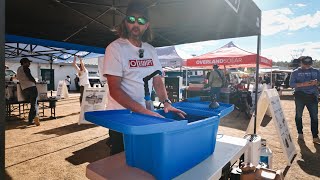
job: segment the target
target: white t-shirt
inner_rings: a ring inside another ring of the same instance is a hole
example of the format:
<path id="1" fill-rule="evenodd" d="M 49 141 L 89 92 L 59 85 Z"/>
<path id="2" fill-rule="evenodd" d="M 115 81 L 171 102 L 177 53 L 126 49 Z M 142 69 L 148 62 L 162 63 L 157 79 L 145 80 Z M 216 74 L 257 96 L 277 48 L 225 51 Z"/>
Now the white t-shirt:
<path id="1" fill-rule="evenodd" d="M 86 69 L 82 71 L 80 71 L 78 72 L 79 80 L 79 84 L 80 86 L 84 86 L 91 83 L 89 83 L 88 74 L 88 70 Z"/>
<path id="2" fill-rule="evenodd" d="M 144 93 L 144 85 L 143 78 L 158 70 L 163 71 L 157 55 L 156 51 L 154 47 L 147 43 L 142 43 L 142 47 L 137 47 L 131 44 L 127 39 L 120 38 L 108 45 L 105 53 L 103 67 L 103 74 L 107 74 L 122 77 L 121 88 L 134 100 L 139 103 L 143 106 L 145 106 Z M 109 93 L 108 98 L 107 109 L 123 109 L 123 107 L 112 98 Z M 139 52 L 140 48 L 144 50 L 143 56 L 141 59 L 139 56 Z M 149 84 L 149 91 L 151 91 L 153 84 L 151 78 L 148 84 Z"/>
<path id="3" fill-rule="evenodd" d="M 65 81 L 66 85 L 71 85 L 71 78 L 66 78 Z"/>

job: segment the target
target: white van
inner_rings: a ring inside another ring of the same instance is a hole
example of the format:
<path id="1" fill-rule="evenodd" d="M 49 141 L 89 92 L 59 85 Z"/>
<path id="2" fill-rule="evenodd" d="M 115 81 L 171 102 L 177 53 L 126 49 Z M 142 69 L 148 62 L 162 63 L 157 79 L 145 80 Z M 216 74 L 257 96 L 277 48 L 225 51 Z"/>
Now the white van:
<path id="1" fill-rule="evenodd" d="M 5 81 L 11 81 L 14 80 L 12 79 L 16 77 L 16 72 L 12 70 L 8 69 L 6 69 L 5 72 Z"/>

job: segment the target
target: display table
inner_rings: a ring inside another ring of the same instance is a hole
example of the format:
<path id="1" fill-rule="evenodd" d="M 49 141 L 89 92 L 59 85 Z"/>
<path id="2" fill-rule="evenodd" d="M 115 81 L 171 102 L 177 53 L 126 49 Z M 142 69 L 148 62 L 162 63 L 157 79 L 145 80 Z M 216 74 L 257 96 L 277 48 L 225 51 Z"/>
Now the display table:
<path id="1" fill-rule="evenodd" d="M 184 173 L 173 179 L 178 180 L 183 180 L 206 179 L 218 179 L 222 176 L 222 172 L 224 168 L 229 170 L 231 165 L 235 163 L 244 153 L 247 148 L 247 140 L 240 138 L 222 135 L 218 135 L 217 138 L 216 148 L 214 154 L 210 156 L 205 160 L 191 169 Z M 125 153 L 121 153 L 116 155 L 105 158 L 89 164 L 86 170 L 86 174 L 87 178 L 94 180 L 124 180 L 128 179 L 133 180 L 153 180 L 154 178 L 152 175 L 139 169 L 127 166 L 125 162 Z"/>
<path id="2" fill-rule="evenodd" d="M 6 116 L 10 118 L 12 112 L 17 111 L 19 115 L 20 118 L 21 114 L 25 113 L 25 109 L 24 105 L 29 103 L 30 102 L 26 101 L 8 100 L 6 100 Z M 56 103 L 58 100 L 54 98 L 50 98 L 46 99 L 38 100 L 39 108 L 39 114 L 43 114 L 41 115 L 44 116 L 44 109 L 46 108 L 50 108 L 51 112 L 51 116 L 50 117 L 55 119 L 55 113 Z M 48 105 L 47 105 L 44 103 L 48 103 Z"/>

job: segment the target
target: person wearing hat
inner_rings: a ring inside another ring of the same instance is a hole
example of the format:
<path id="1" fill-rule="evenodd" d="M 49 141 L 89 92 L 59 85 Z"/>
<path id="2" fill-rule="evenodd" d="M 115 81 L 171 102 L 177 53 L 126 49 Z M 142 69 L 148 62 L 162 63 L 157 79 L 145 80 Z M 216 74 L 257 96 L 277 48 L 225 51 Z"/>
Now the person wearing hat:
<path id="1" fill-rule="evenodd" d="M 30 102 L 30 107 L 28 119 L 28 125 L 31 125 L 36 124 L 38 127 L 40 124 L 38 114 L 38 103 L 37 105 L 38 92 L 36 86 L 36 82 L 30 71 L 29 66 L 32 61 L 27 58 L 22 58 L 20 61 L 21 66 L 18 68 L 17 73 L 17 78 L 19 81 L 20 86 L 22 91 L 22 95 L 23 95 L 26 101 Z"/>
<path id="2" fill-rule="evenodd" d="M 102 69 L 103 69 L 102 73 L 107 79 L 109 91 L 107 106 L 107 110 L 118 109 L 129 109 L 134 112 L 160 117 L 163 117 L 159 114 L 146 108 L 146 105 L 144 97 L 144 85 L 143 78 L 158 70 L 162 71 L 162 68 L 157 56 L 155 48 L 146 42 L 153 40 L 150 26 L 148 9 L 146 5 L 137 1 L 131 1 L 127 8 L 125 17 L 117 28 L 117 32 L 120 37 L 108 45 L 105 52 L 104 60 Z M 164 105 L 164 112 L 172 111 L 178 113 L 182 118 L 185 114 L 184 112 L 173 107 L 169 99 L 164 85 L 161 76 L 154 76 L 149 82 L 149 89 L 151 89 L 152 84 L 160 100 Z M 115 131 L 109 130 L 110 139 L 109 140 L 111 150 L 110 154 L 112 155 L 123 151 L 123 135 Z"/>
<path id="3" fill-rule="evenodd" d="M 213 69 L 210 74 L 209 79 L 209 85 L 211 88 L 210 94 L 212 98 L 216 97 L 216 100 L 219 100 L 220 98 L 220 93 L 221 89 L 224 85 L 226 79 L 224 74 L 220 69 L 219 71 L 219 66 L 216 64 L 214 64 L 213 67 Z"/>
<path id="4" fill-rule="evenodd" d="M 320 76 L 319 70 L 313 68 L 312 65 L 313 62 L 311 57 L 307 56 L 302 56 L 298 59 L 302 62 L 301 63 L 300 67 L 294 70 L 291 75 L 290 79 L 289 84 L 294 89 L 294 93 L 296 110 L 295 118 L 296 126 L 298 133 L 298 140 L 304 140 L 303 131 L 302 115 L 305 106 L 306 106 L 310 116 L 311 122 L 311 130 L 313 138 L 313 142 L 316 144 L 320 144 L 320 140 L 318 136 L 318 99 L 319 93 L 318 88 Z"/>

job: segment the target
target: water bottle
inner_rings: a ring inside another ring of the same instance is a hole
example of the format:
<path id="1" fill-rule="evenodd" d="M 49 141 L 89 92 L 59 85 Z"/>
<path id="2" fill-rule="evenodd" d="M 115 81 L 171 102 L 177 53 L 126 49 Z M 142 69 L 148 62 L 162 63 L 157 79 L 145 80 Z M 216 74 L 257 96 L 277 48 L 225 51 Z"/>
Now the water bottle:
<path id="1" fill-rule="evenodd" d="M 272 169 L 272 152 L 266 145 L 266 141 L 267 140 L 263 139 L 262 138 L 261 143 L 260 158 L 260 162 L 262 162 L 268 165 L 266 166 L 270 169 Z"/>

